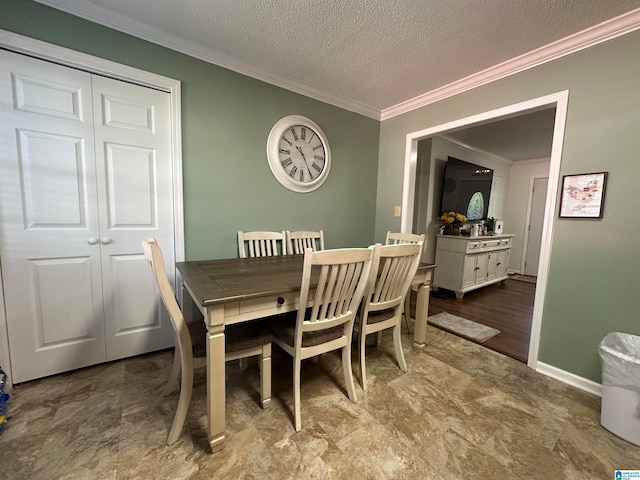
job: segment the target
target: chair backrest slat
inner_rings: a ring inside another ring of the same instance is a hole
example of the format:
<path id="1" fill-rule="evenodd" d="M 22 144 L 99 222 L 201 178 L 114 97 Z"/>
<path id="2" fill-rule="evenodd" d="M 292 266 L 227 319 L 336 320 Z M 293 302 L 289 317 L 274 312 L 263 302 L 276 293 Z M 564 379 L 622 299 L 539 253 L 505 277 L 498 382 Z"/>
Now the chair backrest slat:
<path id="1" fill-rule="evenodd" d="M 373 258 L 373 247 L 365 249 L 361 248 L 327 250 L 315 252 L 310 249 L 306 249 L 303 271 L 303 276 L 300 301 L 301 305 L 311 303 L 310 314 L 303 309 L 299 309 L 296 330 L 296 341 L 302 341 L 302 336 L 305 331 L 314 331 L 343 325 L 347 328 L 352 328 L 358 306 L 370 281 L 369 276 L 371 271 Z M 317 275 L 318 281 L 314 291 L 309 289 L 310 281 L 313 275 Z"/>
<path id="2" fill-rule="evenodd" d="M 374 310 L 393 307 L 400 308 L 417 269 L 423 244 L 419 243 L 401 243 L 382 246 L 377 246 L 379 254 L 374 256 L 375 278 L 372 273 L 372 284 L 366 297 L 365 308 Z"/>
<path id="3" fill-rule="evenodd" d="M 322 230 L 316 231 L 286 231 L 287 243 L 287 250 L 289 254 L 304 254 L 307 248 L 310 248 L 314 251 L 320 251 L 325 249 L 324 244 L 324 235 Z"/>
<path id="4" fill-rule="evenodd" d="M 239 254 L 240 258 L 253 257 L 274 256 L 287 254 L 286 236 L 284 231 L 277 232 L 273 231 L 256 231 L 248 232 L 238 231 L 238 244 Z"/>
<path id="5" fill-rule="evenodd" d="M 418 234 L 408 233 L 394 232 L 388 231 L 385 244 L 388 245 L 409 243 L 413 243 L 424 242 L 425 238 L 425 234 Z"/>

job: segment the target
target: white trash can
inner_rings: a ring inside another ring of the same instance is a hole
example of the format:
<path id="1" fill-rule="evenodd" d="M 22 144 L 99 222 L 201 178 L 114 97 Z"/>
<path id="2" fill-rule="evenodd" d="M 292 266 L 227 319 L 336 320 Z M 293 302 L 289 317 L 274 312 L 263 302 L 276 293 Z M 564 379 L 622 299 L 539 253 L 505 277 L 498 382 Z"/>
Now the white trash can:
<path id="1" fill-rule="evenodd" d="M 640 446 L 640 336 L 617 332 L 611 332 L 599 343 L 599 351 L 602 367 L 602 384 L 601 425 L 612 433 L 621 438 L 636 445 Z"/>

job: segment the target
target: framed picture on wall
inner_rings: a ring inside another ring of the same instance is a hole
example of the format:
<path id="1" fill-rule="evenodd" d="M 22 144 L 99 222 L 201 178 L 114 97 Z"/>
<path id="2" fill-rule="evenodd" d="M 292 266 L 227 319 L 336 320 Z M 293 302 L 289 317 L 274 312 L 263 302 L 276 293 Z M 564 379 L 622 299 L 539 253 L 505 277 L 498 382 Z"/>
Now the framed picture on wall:
<path id="1" fill-rule="evenodd" d="M 607 172 L 600 172 L 598 173 L 567 175 L 563 176 L 561 200 L 559 218 L 602 218 L 603 212 L 604 195 L 607 177 Z"/>

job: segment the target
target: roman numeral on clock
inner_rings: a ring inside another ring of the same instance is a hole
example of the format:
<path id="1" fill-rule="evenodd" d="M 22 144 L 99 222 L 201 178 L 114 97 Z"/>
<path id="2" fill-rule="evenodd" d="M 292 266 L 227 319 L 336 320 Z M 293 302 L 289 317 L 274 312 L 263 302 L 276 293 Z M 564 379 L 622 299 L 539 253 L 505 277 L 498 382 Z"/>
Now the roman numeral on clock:
<path id="1" fill-rule="evenodd" d="M 296 141 L 299 139 L 297 134 L 294 128 L 291 128 L 290 130 L 293 136 Z"/>
<path id="2" fill-rule="evenodd" d="M 279 151 L 279 153 L 286 154 L 290 154 L 290 150 L 280 148 Z"/>
<path id="3" fill-rule="evenodd" d="M 290 171 L 289 173 L 290 177 L 294 178 L 296 173 L 298 169 L 295 165 L 294 165 Z"/>
<path id="4" fill-rule="evenodd" d="M 322 167 L 316 163 L 315 162 L 310 166 L 314 169 L 319 173 L 322 171 Z"/>
<path id="5" fill-rule="evenodd" d="M 289 157 L 281 161 L 281 165 L 282 163 L 283 168 L 285 168 L 292 164 L 293 163 L 291 158 Z"/>

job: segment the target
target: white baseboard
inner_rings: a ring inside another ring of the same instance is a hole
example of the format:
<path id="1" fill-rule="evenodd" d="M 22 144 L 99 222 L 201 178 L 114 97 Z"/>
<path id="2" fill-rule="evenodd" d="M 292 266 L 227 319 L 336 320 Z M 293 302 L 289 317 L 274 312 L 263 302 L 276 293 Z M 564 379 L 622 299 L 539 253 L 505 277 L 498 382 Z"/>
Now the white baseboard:
<path id="1" fill-rule="evenodd" d="M 535 370 L 538 372 L 585 391 L 601 397 L 602 393 L 602 385 L 587 379 L 565 371 L 553 366 L 546 364 L 542 362 L 538 362 Z"/>

